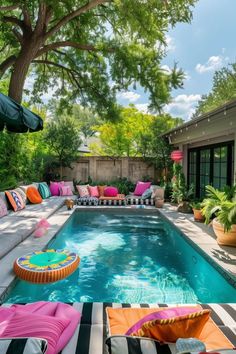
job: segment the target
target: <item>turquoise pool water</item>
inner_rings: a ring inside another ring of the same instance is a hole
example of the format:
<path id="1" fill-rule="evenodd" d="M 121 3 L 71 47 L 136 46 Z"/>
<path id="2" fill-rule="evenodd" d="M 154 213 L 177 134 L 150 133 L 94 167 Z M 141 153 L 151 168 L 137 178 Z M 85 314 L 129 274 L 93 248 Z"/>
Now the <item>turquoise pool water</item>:
<path id="1" fill-rule="evenodd" d="M 6 302 L 23 303 L 44 300 L 70 302 L 79 301 L 149 303 L 184 303 L 235 302 L 236 289 L 228 283 L 226 279 L 191 246 L 175 228 L 155 213 L 150 213 L 145 210 L 132 212 L 110 211 L 76 211 L 48 246 L 48 248 L 65 248 L 78 253 L 81 258 L 79 269 L 69 277 L 56 283 L 43 285 L 31 284 L 24 281 L 18 281 L 8 298 Z"/>

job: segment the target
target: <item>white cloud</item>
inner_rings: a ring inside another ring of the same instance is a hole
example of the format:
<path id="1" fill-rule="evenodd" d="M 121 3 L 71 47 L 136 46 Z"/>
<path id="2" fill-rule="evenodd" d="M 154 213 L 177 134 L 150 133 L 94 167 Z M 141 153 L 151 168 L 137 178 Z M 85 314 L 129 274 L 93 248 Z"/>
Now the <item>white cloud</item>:
<path id="1" fill-rule="evenodd" d="M 205 64 L 202 64 L 198 63 L 195 68 L 196 71 L 201 74 L 205 72 L 214 71 L 218 69 L 224 65 L 224 64 L 228 59 L 221 56 L 211 56 Z"/>
<path id="2" fill-rule="evenodd" d="M 185 120 L 186 120 L 190 119 L 195 110 L 195 107 L 198 101 L 200 100 L 201 96 L 200 94 L 195 94 L 189 95 L 181 94 L 183 95 L 179 95 L 173 99 L 171 103 L 165 106 L 164 110 L 173 116 L 180 117 Z"/>
<path id="3" fill-rule="evenodd" d="M 171 71 L 171 68 L 167 65 L 162 65 L 161 68 L 162 69 L 168 73 L 172 72 Z"/>
<path id="4" fill-rule="evenodd" d="M 171 36 L 167 35 L 166 37 L 167 51 L 173 52 L 176 48 L 174 41 L 174 40 Z"/>
<path id="5" fill-rule="evenodd" d="M 140 97 L 140 94 L 130 91 L 124 91 L 126 92 L 121 92 L 117 94 L 118 99 L 119 98 L 128 100 L 129 102 L 133 102 L 137 101 Z"/>
<path id="6" fill-rule="evenodd" d="M 140 111 L 144 113 L 148 113 L 148 105 L 150 104 L 146 103 L 142 103 L 144 104 L 136 104 L 135 107 Z"/>

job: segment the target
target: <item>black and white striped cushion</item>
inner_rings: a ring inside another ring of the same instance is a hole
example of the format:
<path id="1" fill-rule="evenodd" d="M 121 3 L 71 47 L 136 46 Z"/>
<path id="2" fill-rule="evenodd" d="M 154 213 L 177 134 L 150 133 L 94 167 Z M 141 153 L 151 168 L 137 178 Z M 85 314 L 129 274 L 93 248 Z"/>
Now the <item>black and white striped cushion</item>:
<path id="1" fill-rule="evenodd" d="M 177 306 L 174 304 L 169 305 L 163 304 L 129 304 L 107 303 L 79 303 L 77 302 L 70 305 L 82 313 L 81 320 L 68 344 L 59 354 L 108 354 L 108 346 L 106 345 L 107 333 L 106 322 L 107 324 L 106 313 L 106 307 L 120 308 L 121 307 L 133 307 L 137 308 L 144 307 L 158 307 Z M 217 325 L 236 348 L 236 303 L 234 304 L 212 304 L 200 305 L 205 309 L 211 309 L 212 311 L 211 316 Z M 159 351 L 157 352 L 161 354 L 175 354 L 175 348 L 174 344 L 166 347 L 161 346 L 159 349 L 165 352 Z M 5 353 L 0 350 L 0 354 Z"/>
<path id="2" fill-rule="evenodd" d="M 107 339 L 106 343 L 109 349 L 109 354 L 171 354 L 171 349 L 169 345 L 165 344 L 160 344 L 158 341 L 145 338 L 134 337 L 126 336 L 112 336 Z"/>
<path id="3" fill-rule="evenodd" d="M 47 347 L 47 341 L 43 339 L 35 338 L 11 338 L 7 339 L 0 339 L 0 353 L 3 354 L 41 354 L 46 353 Z"/>

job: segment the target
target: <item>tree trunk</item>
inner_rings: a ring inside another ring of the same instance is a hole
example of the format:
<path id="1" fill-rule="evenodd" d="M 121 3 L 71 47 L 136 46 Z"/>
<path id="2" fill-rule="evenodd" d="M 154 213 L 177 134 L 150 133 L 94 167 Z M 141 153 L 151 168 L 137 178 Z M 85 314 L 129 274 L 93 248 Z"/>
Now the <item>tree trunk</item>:
<path id="1" fill-rule="evenodd" d="M 36 54 L 40 48 L 42 44 L 42 40 L 39 39 L 35 40 L 31 37 L 23 46 L 19 55 L 13 67 L 13 70 L 10 81 L 8 95 L 17 102 L 21 103 L 22 99 L 24 85 L 30 65 Z"/>

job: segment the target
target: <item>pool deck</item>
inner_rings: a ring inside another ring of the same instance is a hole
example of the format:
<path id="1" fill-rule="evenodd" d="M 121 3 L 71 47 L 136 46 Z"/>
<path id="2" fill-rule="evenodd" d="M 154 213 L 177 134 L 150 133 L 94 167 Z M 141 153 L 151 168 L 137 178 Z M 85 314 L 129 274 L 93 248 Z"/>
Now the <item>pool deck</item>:
<path id="1" fill-rule="evenodd" d="M 217 244 L 215 235 L 211 227 L 207 226 L 202 223 L 195 222 L 192 214 L 185 214 L 177 212 L 175 206 L 165 203 L 163 208 L 157 210 L 155 207 L 147 206 L 143 210 L 144 212 L 151 210 L 161 214 L 177 227 L 184 235 L 188 239 L 198 248 L 200 252 L 204 252 L 211 263 L 216 264 L 220 272 L 224 274 L 236 288 L 236 248 L 230 247 L 220 246 Z M 64 206 L 48 219 L 51 226 L 47 234 L 40 238 L 34 238 L 32 234 L 27 239 L 17 246 L 0 260 L 1 265 L 0 280 L 0 302 L 3 302 L 8 293 L 11 289 L 13 282 L 14 284 L 15 276 L 12 267 L 15 259 L 30 252 L 43 249 L 48 242 L 53 238 L 75 210 L 105 210 L 118 209 L 123 210 L 128 209 L 133 211 L 136 209 L 130 206 L 123 207 L 119 206 L 85 207 L 83 206 L 74 208 L 74 211 L 67 211 L 66 207 Z M 137 209 L 139 212 L 143 209 Z"/>

